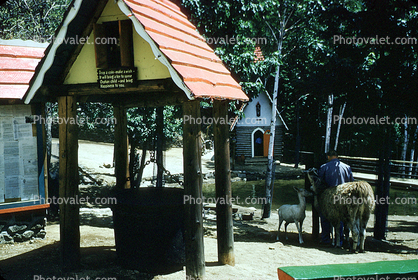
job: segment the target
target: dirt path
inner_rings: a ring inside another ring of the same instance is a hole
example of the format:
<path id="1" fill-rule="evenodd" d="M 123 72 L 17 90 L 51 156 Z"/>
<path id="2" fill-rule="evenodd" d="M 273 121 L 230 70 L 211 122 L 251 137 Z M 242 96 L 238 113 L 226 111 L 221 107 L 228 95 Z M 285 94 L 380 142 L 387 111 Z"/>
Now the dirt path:
<path id="1" fill-rule="evenodd" d="M 390 216 L 389 228 L 393 229 L 398 228 L 398 232 L 389 232 L 388 239 L 398 243 L 388 244 L 378 242 L 372 239 L 370 229 L 367 235 L 366 248 L 367 252 L 362 254 L 352 254 L 340 249 L 320 247 L 311 237 L 311 212 L 307 210 L 307 216 L 304 228 L 304 244 L 299 246 L 295 225 L 289 225 L 289 240 L 284 240 L 284 232 L 280 236 L 282 241 L 276 242 L 278 214 L 272 213 L 272 218 L 261 221 L 256 213 L 256 219 L 252 221 L 234 221 L 236 266 L 218 266 L 217 258 L 216 222 L 212 221 L 205 221 L 205 241 L 206 279 L 277 279 L 277 268 L 283 266 L 369 262 L 387 260 L 418 259 L 418 230 L 416 226 L 416 218 L 408 216 Z M 60 271 L 59 264 L 59 224 L 51 224 L 47 226 L 47 237 L 43 240 L 36 240 L 30 243 L 16 243 L 12 245 L 0 245 L 0 265 L 3 277 L 7 279 L 33 279 L 33 275 L 55 276 L 102 277 L 116 277 L 120 279 L 185 279 L 185 270 L 165 275 L 150 275 L 133 270 L 122 269 L 117 263 L 114 239 L 114 233 L 110 223 L 101 227 L 84 225 L 80 226 L 81 234 L 82 269 L 72 274 L 66 274 Z M 110 210 L 102 209 L 100 218 L 104 220 L 111 215 Z M 82 214 L 82 223 L 86 216 Z M 89 212 L 82 209 L 82 213 Z M 369 224 L 374 224 L 372 219 Z"/>
<path id="2" fill-rule="evenodd" d="M 83 170 L 87 171 L 98 179 L 102 179 L 109 185 L 115 184 L 114 169 L 112 166 L 113 158 L 113 143 L 107 143 L 95 142 L 83 140 L 79 140 L 79 165 Z M 172 148 L 165 152 L 167 170 L 169 170 L 171 174 L 179 174 L 183 172 L 183 148 Z M 214 153 L 208 153 L 202 156 L 202 165 L 203 173 L 213 172 L 214 164 L 212 158 Z M 59 153 L 59 140 L 55 138 L 53 139 L 52 150 L 53 160 L 57 160 Z M 143 178 L 149 178 L 153 176 L 154 172 L 154 165 L 150 164 L 145 167 L 143 175 Z M 146 160 L 150 160 L 150 155 L 148 151 L 147 154 Z M 148 185 L 149 183 L 144 182 L 144 186 Z"/>
<path id="3" fill-rule="evenodd" d="M 387 243 L 375 241 L 372 237 L 374 217 L 370 218 L 366 244 L 366 254 L 352 254 L 340 249 L 321 247 L 311 237 L 312 214 L 309 210 L 303 227 L 305 244 L 299 245 L 295 225 L 289 225 L 289 240 L 285 240 L 283 232 L 280 236 L 280 242 L 276 242 L 278 216 L 274 211 L 270 219 L 260 220 L 261 213 L 257 210 L 253 221 L 234 221 L 234 229 L 236 266 L 221 266 L 217 264 L 216 221 L 205 220 L 205 243 L 206 279 L 277 279 L 277 268 L 283 266 L 368 262 L 386 260 L 418 259 L 418 220 L 416 216 L 389 216 Z M 59 239 L 59 223 L 48 222 L 46 239 L 14 244 L 0 244 L 0 275 L 7 280 L 34 279 L 34 275 L 41 275 L 45 277 L 91 277 L 115 277 L 119 279 L 185 279 L 185 270 L 165 275 L 152 275 L 134 270 L 127 270 L 120 267 L 117 262 L 111 209 L 107 208 L 92 208 L 83 206 L 80 210 L 80 220 L 82 266 L 78 272 L 65 273 L 60 270 Z M 114 180 L 112 168 L 103 167 L 103 165 L 111 164 L 113 155 L 113 145 L 109 144 L 79 141 L 79 164 L 95 176 L 104 178 L 108 181 Z M 167 152 L 168 167 L 172 173 L 182 173 L 182 149 L 173 149 Z M 213 165 L 210 154 L 203 157 L 204 172 L 210 172 Z M 83 190 L 94 191 L 102 189 L 99 187 L 81 186 Z M 145 176 L 152 176 L 152 167 L 148 166 Z M 57 153 L 57 146 L 55 141 L 53 152 Z M 248 209 L 241 209 L 238 211 L 251 211 Z M 287 172 L 284 165 L 282 171 Z"/>

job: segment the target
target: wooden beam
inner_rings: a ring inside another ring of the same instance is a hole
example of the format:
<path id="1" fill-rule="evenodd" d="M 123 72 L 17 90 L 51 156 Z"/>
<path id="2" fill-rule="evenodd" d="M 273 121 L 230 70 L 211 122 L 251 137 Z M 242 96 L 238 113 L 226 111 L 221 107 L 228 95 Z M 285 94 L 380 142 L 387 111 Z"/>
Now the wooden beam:
<path id="1" fill-rule="evenodd" d="M 71 96 L 62 96 L 58 98 L 58 106 L 59 118 L 66 121 L 60 122 L 59 127 L 59 195 L 63 200 L 70 201 L 70 199 L 75 199 L 78 194 L 78 137 L 77 133 L 78 129 L 77 123 L 75 122 L 77 114 L 77 104 L 75 98 Z M 61 253 L 63 269 L 70 270 L 77 268 L 80 263 L 80 241 L 79 218 L 79 205 L 72 203 L 60 203 L 60 237 Z"/>
<path id="2" fill-rule="evenodd" d="M 169 77 L 168 79 L 142 80 L 138 81 L 136 87 L 127 87 L 122 89 L 118 88 L 112 89 L 100 89 L 98 83 L 72 84 L 58 85 L 54 85 L 42 86 L 40 90 L 42 90 L 42 95 L 49 95 L 54 97 L 62 95 L 110 95 L 114 94 L 121 95 L 132 93 L 140 93 L 163 92 L 182 92 Z"/>
<path id="3" fill-rule="evenodd" d="M 97 68 L 103 69 L 107 69 L 108 67 L 108 45 L 106 44 L 94 44 L 95 53 L 96 67 Z M 106 28 L 104 24 L 99 24 L 95 23 L 94 25 L 93 23 L 94 37 L 94 41 L 100 41 L 106 38 Z"/>
<path id="4" fill-rule="evenodd" d="M 119 105 L 114 105 L 114 117 L 116 118 L 114 147 L 115 153 L 115 169 L 116 183 L 116 187 L 122 189 L 129 188 L 128 182 L 127 175 L 129 171 L 128 164 L 128 152 L 127 129 L 127 120 L 126 109 Z"/>
<path id="5" fill-rule="evenodd" d="M 41 204 L 37 205 L 31 206 L 18 207 L 14 208 L 2 209 L 0 210 L 0 214 L 14 214 L 20 212 L 31 211 L 35 210 L 48 209 L 50 206 L 50 204 Z"/>
<path id="6" fill-rule="evenodd" d="M 133 43 L 133 33 L 132 22 L 129 18 L 128 20 L 123 20 L 119 21 L 120 46 L 121 64 L 122 67 L 132 67 L 134 66 Z"/>
<path id="7" fill-rule="evenodd" d="M 214 129 L 215 177 L 216 194 L 217 204 L 216 203 L 217 224 L 218 261 L 222 264 L 235 265 L 234 242 L 233 230 L 232 207 L 231 200 L 232 196 L 231 187 L 230 159 L 229 136 L 228 111 L 228 101 L 215 100 L 213 103 L 213 116 L 215 120 Z"/>
<path id="8" fill-rule="evenodd" d="M 185 212 L 185 236 L 186 258 L 186 275 L 191 279 L 201 279 L 205 273 L 204 242 L 203 233 L 202 203 L 188 203 L 186 202 L 184 206 Z M 202 198 L 202 184 L 203 180 L 202 176 L 201 159 L 201 128 L 199 124 L 189 122 L 185 122 L 183 132 L 183 150 L 184 184 L 185 197 L 200 199 Z M 200 102 L 197 100 L 183 103 L 183 114 L 189 116 L 196 118 L 200 118 Z"/>

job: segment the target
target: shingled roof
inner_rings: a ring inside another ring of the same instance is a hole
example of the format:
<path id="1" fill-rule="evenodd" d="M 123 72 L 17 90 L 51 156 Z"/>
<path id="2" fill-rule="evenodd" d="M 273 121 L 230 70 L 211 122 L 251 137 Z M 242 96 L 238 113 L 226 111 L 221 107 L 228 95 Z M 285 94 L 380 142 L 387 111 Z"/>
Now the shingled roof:
<path id="1" fill-rule="evenodd" d="M 18 40 L 14 40 L 15 44 L 19 44 L 18 46 L 14 45 L 10 45 L 8 41 L 0 41 L 0 99 L 20 99 L 23 97 L 29 86 L 29 82 L 34 74 L 36 67 L 43 56 L 45 48 L 40 46 L 36 47 L 23 46 L 26 44 L 33 45 L 33 43 Z M 7 42 L 9 45 L 4 45 Z"/>
<path id="2" fill-rule="evenodd" d="M 184 91 L 189 99 L 201 98 L 206 99 L 224 99 L 248 101 L 248 98 L 231 74 L 190 21 L 179 5 L 169 0 L 124 0 L 117 3 L 122 12 L 132 20 L 135 31 L 149 43 L 154 53 L 155 57 L 168 67 L 171 77 L 178 87 Z M 32 99 L 35 93 L 43 83 L 52 84 L 56 81 L 72 51 L 71 46 L 55 45 L 60 43 L 55 42 L 49 47 L 47 54 L 32 84 L 25 101 L 27 104 Z M 58 36 L 72 37 L 82 34 L 83 26 L 87 26 L 89 20 L 95 13 L 94 7 L 101 6 L 102 0 L 74 0 L 69 9 L 60 28 L 57 33 Z"/>

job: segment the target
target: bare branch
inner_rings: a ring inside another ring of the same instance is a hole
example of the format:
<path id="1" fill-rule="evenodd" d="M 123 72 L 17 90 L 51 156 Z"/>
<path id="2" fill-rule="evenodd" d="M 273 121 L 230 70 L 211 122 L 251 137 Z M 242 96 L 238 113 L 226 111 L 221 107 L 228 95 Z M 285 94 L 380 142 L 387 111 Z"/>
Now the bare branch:
<path id="1" fill-rule="evenodd" d="M 269 23 L 267 22 L 269 21 L 265 21 L 267 25 L 271 31 L 277 43 L 279 43 L 279 42 L 273 29 Z"/>
<path id="2" fill-rule="evenodd" d="M 296 9 L 292 9 L 284 23 L 284 27 L 285 26 L 287 25 L 289 20 L 292 16 L 295 10 Z"/>
<path id="3" fill-rule="evenodd" d="M 296 47 L 295 45 L 292 49 L 285 54 L 284 53 L 283 58 L 287 56 L 289 54 L 294 50 L 296 49 Z"/>
<path id="4" fill-rule="evenodd" d="M 298 24 L 301 20 L 300 18 L 298 21 L 297 21 L 293 24 L 287 29 L 285 31 L 287 32 L 296 28 Z"/>

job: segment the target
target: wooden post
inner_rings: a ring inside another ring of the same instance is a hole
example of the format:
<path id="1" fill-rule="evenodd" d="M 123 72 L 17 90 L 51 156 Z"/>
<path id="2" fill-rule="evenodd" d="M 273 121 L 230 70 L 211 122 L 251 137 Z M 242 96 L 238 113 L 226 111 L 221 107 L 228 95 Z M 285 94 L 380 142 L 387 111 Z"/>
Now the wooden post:
<path id="1" fill-rule="evenodd" d="M 157 129 L 156 127 L 157 137 L 156 157 L 157 165 L 157 178 L 156 187 L 163 187 L 163 163 L 164 165 L 163 158 L 164 134 L 163 130 L 164 128 L 164 107 L 157 107 L 156 112 L 156 121 Z"/>
<path id="2" fill-rule="evenodd" d="M 128 152 L 127 119 L 126 110 L 123 106 L 114 105 L 114 117 L 116 118 L 115 131 L 114 152 L 115 150 L 115 169 L 116 183 L 116 187 L 122 189 L 129 188 L 128 175 L 129 171 L 128 164 Z"/>
<path id="3" fill-rule="evenodd" d="M 196 118 L 200 118 L 200 102 L 196 100 L 192 101 L 184 102 L 183 107 L 184 120 L 183 133 L 183 150 L 184 184 L 185 200 L 187 197 L 196 201 L 187 201 L 184 206 L 185 212 L 185 236 L 186 258 L 186 274 L 189 279 L 200 279 L 204 276 L 205 272 L 204 241 L 203 234 L 202 202 L 198 203 L 197 199 L 202 199 L 202 183 L 203 181 L 201 169 L 201 128 L 200 124 L 196 124 Z M 192 117 L 192 119 L 187 117 Z"/>
<path id="4" fill-rule="evenodd" d="M 213 116 L 216 121 L 214 127 L 215 176 L 216 196 L 217 202 L 216 206 L 217 224 L 218 261 L 222 264 L 235 265 L 234 244 L 233 227 L 232 210 L 231 197 L 232 199 L 231 184 L 230 161 L 229 138 L 228 111 L 228 101 L 221 101 L 215 100 L 213 104 Z M 220 119 L 224 119 L 223 123 Z"/>
<path id="5" fill-rule="evenodd" d="M 77 103 L 74 96 L 58 96 L 59 118 L 63 121 L 59 123 L 59 196 L 64 200 L 75 199 L 78 194 L 78 127 L 76 122 L 77 112 Z M 64 270 L 71 270 L 78 267 L 80 262 L 80 241 L 79 218 L 79 205 L 72 203 L 60 203 L 60 242 L 62 263 Z"/>

